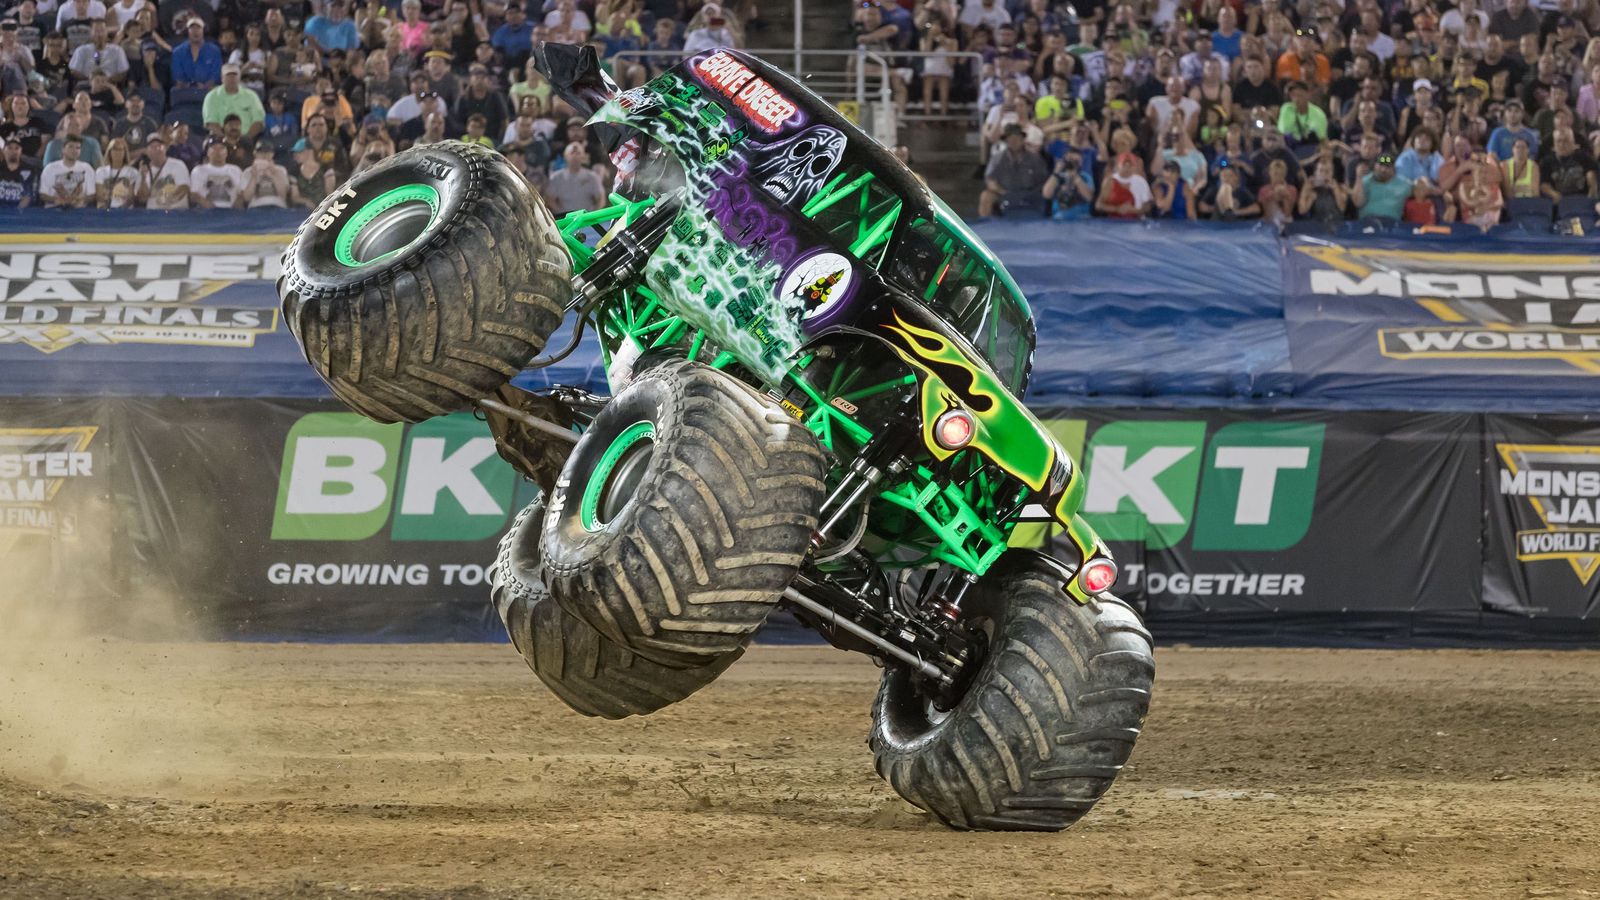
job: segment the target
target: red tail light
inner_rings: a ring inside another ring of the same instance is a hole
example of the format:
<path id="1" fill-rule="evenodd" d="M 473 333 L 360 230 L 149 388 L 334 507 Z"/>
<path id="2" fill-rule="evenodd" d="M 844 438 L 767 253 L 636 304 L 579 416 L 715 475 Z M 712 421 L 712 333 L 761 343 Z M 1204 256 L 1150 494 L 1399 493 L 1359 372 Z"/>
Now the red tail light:
<path id="1" fill-rule="evenodd" d="M 1082 567 L 1077 576 L 1081 586 L 1088 594 L 1099 594 L 1110 590 L 1115 584 L 1118 574 L 1117 566 L 1113 561 L 1103 558 L 1098 558 L 1089 561 Z"/>
<path id="2" fill-rule="evenodd" d="M 958 450 L 968 445 L 975 435 L 975 423 L 970 413 L 959 409 L 951 409 L 940 415 L 934 424 L 934 439 L 945 450 Z"/>

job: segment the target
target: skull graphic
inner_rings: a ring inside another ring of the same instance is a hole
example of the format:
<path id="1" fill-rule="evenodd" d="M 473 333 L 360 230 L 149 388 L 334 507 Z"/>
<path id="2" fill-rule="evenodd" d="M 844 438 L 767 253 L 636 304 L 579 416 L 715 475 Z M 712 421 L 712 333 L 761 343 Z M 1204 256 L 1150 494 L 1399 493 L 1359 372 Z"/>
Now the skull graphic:
<path id="1" fill-rule="evenodd" d="M 785 140 L 752 147 L 755 161 L 751 173 L 764 190 L 787 205 L 797 198 L 809 196 L 819 189 L 839 162 L 846 143 L 845 134 L 834 128 L 817 124 Z"/>

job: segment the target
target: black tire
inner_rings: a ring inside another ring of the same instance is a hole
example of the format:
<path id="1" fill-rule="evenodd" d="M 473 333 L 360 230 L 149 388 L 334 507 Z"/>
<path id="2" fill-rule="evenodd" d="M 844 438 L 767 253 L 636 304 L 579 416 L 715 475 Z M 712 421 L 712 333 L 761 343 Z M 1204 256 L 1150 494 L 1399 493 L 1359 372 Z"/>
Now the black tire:
<path id="1" fill-rule="evenodd" d="M 311 365 L 349 407 L 379 422 L 419 421 L 460 409 L 496 392 L 537 355 L 560 323 L 571 291 L 570 261 L 553 220 L 537 194 L 498 153 L 462 142 L 447 141 L 401 152 L 341 186 L 314 211 L 285 252 L 278 290 L 286 320 Z"/>
<path id="2" fill-rule="evenodd" d="M 989 649 L 965 694 L 943 718 L 931 710 L 904 667 L 891 667 L 885 674 L 873 709 L 874 725 L 870 740 L 879 773 L 901 796 L 957 829 L 1058 831 L 1072 824 L 1094 806 L 1120 773 L 1143 727 L 1155 673 L 1151 639 L 1133 610 L 1119 599 L 1107 598 L 1080 605 L 1061 591 L 1059 577 L 1036 563 L 1007 572 L 967 595 L 967 612 L 987 619 L 992 628 Z"/>
<path id="3" fill-rule="evenodd" d="M 806 553 L 824 488 L 824 456 L 813 435 L 780 408 L 733 378 L 704 366 L 679 360 L 661 364 L 642 374 L 599 413 L 567 461 L 552 497 L 542 540 L 546 576 L 557 601 L 612 640 L 665 666 L 695 666 L 744 646 L 769 615 Z M 652 433 L 608 468 L 604 459 L 620 437 L 647 422 Z M 592 517 L 583 508 L 592 481 L 596 492 Z"/>
<path id="4" fill-rule="evenodd" d="M 490 572 L 491 597 L 513 644 L 535 674 L 566 705 L 584 715 L 613 719 L 649 714 L 684 699 L 714 680 L 744 652 L 737 649 L 701 666 L 686 669 L 661 666 L 612 643 L 586 623 L 565 611 L 551 598 L 540 577 L 539 542 L 544 516 L 544 501 L 541 497 L 520 512 L 500 543 L 496 561 Z"/>

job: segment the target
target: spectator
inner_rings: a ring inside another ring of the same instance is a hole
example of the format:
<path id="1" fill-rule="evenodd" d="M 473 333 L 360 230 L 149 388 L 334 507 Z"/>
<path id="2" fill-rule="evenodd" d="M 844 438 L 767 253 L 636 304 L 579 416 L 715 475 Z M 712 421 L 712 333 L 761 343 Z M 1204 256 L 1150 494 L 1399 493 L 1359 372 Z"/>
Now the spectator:
<path id="1" fill-rule="evenodd" d="M 1153 186 L 1154 204 L 1154 218 L 1166 218 L 1182 220 L 1194 220 L 1197 216 L 1197 206 L 1193 186 L 1182 177 L 1180 164 L 1173 160 L 1167 160 L 1162 167 L 1162 175 Z"/>
<path id="2" fill-rule="evenodd" d="M 241 67 L 241 83 L 260 97 L 268 96 L 266 77 L 273 50 L 265 43 L 263 30 L 260 23 L 251 22 L 246 25 L 243 44 L 232 51 L 226 63 Z"/>
<path id="3" fill-rule="evenodd" d="M 287 91 L 278 88 L 269 93 L 268 106 L 263 122 L 263 141 L 269 141 L 274 145 L 283 149 L 290 147 L 301 134 L 300 117 L 286 108 L 288 97 Z"/>
<path id="4" fill-rule="evenodd" d="M 1540 144 L 1538 132 L 1523 125 L 1524 109 L 1520 100 L 1513 97 L 1507 100 L 1503 107 L 1504 123 L 1492 132 L 1488 140 L 1488 151 L 1499 162 L 1510 158 L 1514 143 L 1518 140 L 1526 140 L 1529 144 L 1532 153 L 1537 154 Z"/>
<path id="5" fill-rule="evenodd" d="M 1499 222 L 1504 203 L 1501 185 L 1501 168 L 1487 153 L 1476 153 L 1469 174 L 1458 184 L 1456 202 L 1459 220 L 1463 223 L 1476 225 L 1485 230 Z"/>
<path id="6" fill-rule="evenodd" d="M 342 181 L 351 169 L 348 155 L 340 140 L 335 136 L 327 118 L 323 116 L 314 116 L 306 121 L 304 141 L 320 165 L 332 171 L 338 181 Z"/>
<path id="7" fill-rule="evenodd" d="M 1406 199 L 1403 209 L 1401 221 L 1406 224 L 1421 226 L 1437 225 L 1439 214 L 1434 195 L 1426 183 L 1418 181 L 1413 183 L 1412 195 Z"/>
<path id="8" fill-rule="evenodd" d="M 1245 183 L 1238 168 L 1224 162 L 1218 171 L 1218 176 L 1205 195 L 1200 199 L 1199 211 L 1208 218 L 1220 221 L 1232 221 L 1254 218 L 1261 215 L 1262 210 L 1254 195 Z M 1285 209 L 1292 208 L 1292 200 Z"/>
<path id="9" fill-rule="evenodd" d="M 1139 218 L 1150 211 L 1153 198 L 1151 189 L 1147 181 L 1138 171 L 1138 159 L 1132 153 L 1122 153 L 1117 157 L 1115 172 L 1103 182 L 1099 198 L 1096 202 L 1096 211 L 1108 217 L 1127 219 Z"/>
<path id="10" fill-rule="evenodd" d="M 51 95 L 58 99 L 68 95 L 71 85 L 70 58 L 65 37 L 57 31 L 45 35 L 43 51 L 35 59 L 35 71 L 41 80 L 41 87 Z"/>
<path id="11" fill-rule="evenodd" d="M 1282 137 L 1275 127 L 1269 125 L 1263 130 L 1261 138 L 1261 149 L 1251 158 L 1251 167 L 1256 173 L 1256 178 L 1264 183 L 1268 177 L 1270 163 L 1276 160 L 1285 163 L 1287 181 L 1292 184 L 1300 181 L 1301 169 L 1298 159 L 1284 144 Z"/>
<path id="12" fill-rule="evenodd" d="M 296 164 L 291 174 L 290 205 L 301 208 L 313 208 L 334 191 L 338 181 L 335 172 L 320 162 L 316 151 L 306 139 L 302 138 L 292 148 Z"/>
<path id="13" fill-rule="evenodd" d="M 203 155 L 202 147 L 193 138 L 188 124 L 181 120 L 175 120 L 168 125 L 165 141 L 168 154 L 183 163 L 188 171 L 201 162 Z"/>
<path id="14" fill-rule="evenodd" d="M 428 79 L 428 89 L 438 94 L 443 100 L 447 107 L 453 106 L 460 93 L 460 82 L 450 69 L 451 54 L 447 51 L 439 50 L 431 50 L 425 56 L 424 71 Z"/>
<path id="15" fill-rule="evenodd" d="M 707 2 L 691 20 L 685 33 L 683 50 L 685 54 L 697 53 L 723 46 L 739 47 L 743 42 L 732 29 L 726 15 L 718 4 Z M 898 90 L 903 91 L 905 86 L 902 79 Z M 875 5 L 868 9 L 879 9 Z M 869 69 L 868 74 L 876 74 Z"/>
<path id="16" fill-rule="evenodd" d="M 1537 35 L 1540 28 L 1540 17 L 1530 6 L 1528 0 L 1506 0 L 1505 5 L 1490 17 L 1488 28 L 1489 33 L 1515 45 L 1524 35 Z"/>
<path id="17" fill-rule="evenodd" d="M 1026 149 L 1024 142 L 1024 130 L 1021 125 L 1014 123 L 1005 126 L 1001 145 L 991 157 L 985 171 L 985 188 L 980 197 L 979 215 L 985 217 L 1001 215 L 1009 211 L 1022 212 L 1029 211 L 1042 212 L 1042 191 L 1048 175 L 1044 162 L 1039 153 Z"/>
<path id="18" fill-rule="evenodd" d="M 1579 145 L 1571 129 L 1559 129 L 1554 134 L 1551 147 L 1540 160 L 1538 166 L 1542 180 L 1541 193 L 1558 203 L 1565 198 L 1596 196 L 1596 180 L 1595 163 L 1586 149 Z"/>
<path id="19" fill-rule="evenodd" d="M 88 81 L 94 72 L 103 72 L 114 82 L 120 82 L 126 79 L 130 67 L 126 54 L 121 46 L 109 43 L 109 34 L 105 21 L 97 20 L 91 24 L 90 40 L 80 46 L 74 51 L 69 63 L 69 70 L 81 81 Z"/>
<path id="20" fill-rule="evenodd" d="M 274 161 L 272 148 L 267 146 L 256 147 L 252 163 L 245 173 L 241 194 L 238 201 L 247 208 L 270 207 L 282 208 L 287 207 L 289 198 L 289 178 L 286 170 Z"/>
<path id="21" fill-rule="evenodd" d="M 14 20 L 8 19 L 0 23 L 0 85 L 6 96 L 27 92 L 27 78 L 34 70 L 34 58 L 32 50 L 17 40 L 18 25 Z"/>
<path id="22" fill-rule="evenodd" d="M 1352 201 L 1357 208 L 1359 218 L 1366 219 L 1385 219 L 1399 222 L 1405 201 L 1411 192 L 1411 182 L 1395 174 L 1393 154 L 1384 153 L 1377 158 L 1375 167 L 1370 167 L 1364 161 L 1358 165 Z"/>
<path id="23" fill-rule="evenodd" d="M 471 116 L 478 115 L 484 117 L 486 133 L 498 136 L 504 133 L 510 117 L 510 110 L 506 96 L 491 82 L 488 69 L 480 64 L 473 64 L 469 69 L 468 85 L 454 105 L 454 117 L 456 121 L 470 122 Z"/>
<path id="24" fill-rule="evenodd" d="M 1332 161 L 1328 159 L 1321 159 L 1316 163 L 1311 180 L 1298 195 L 1297 210 L 1300 218 L 1319 222 L 1331 226 L 1344 219 L 1349 200 L 1349 195 L 1342 181 L 1337 178 Z M 1264 190 L 1262 196 L 1267 196 Z"/>
<path id="25" fill-rule="evenodd" d="M 221 132 L 223 124 L 228 116 L 238 116 L 245 135 L 252 140 L 261 134 L 265 126 L 265 111 L 256 93 L 242 86 L 242 72 L 239 64 L 229 63 L 221 67 L 221 84 L 206 93 L 203 104 L 203 120 L 214 137 Z"/>
<path id="26" fill-rule="evenodd" d="M 21 144 L 7 139 L 0 153 L 0 208 L 18 209 L 31 207 L 36 200 L 39 175 L 39 169 L 36 162 L 24 156 Z"/>
<path id="27" fill-rule="evenodd" d="M 147 189 L 143 175 L 134 162 L 126 142 L 119 138 L 110 141 L 106 146 L 103 163 L 95 172 L 96 206 L 103 209 L 137 208 L 143 205 Z"/>
<path id="28" fill-rule="evenodd" d="M 1299 188 L 1288 182 L 1288 166 L 1281 160 L 1272 160 L 1267 166 L 1267 182 L 1256 197 L 1263 218 L 1279 226 L 1292 220 L 1299 210 Z M 1345 186 L 1335 184 L 1342 191 Z"/>
<path id="29" fill-rule="evenodd" d="M 302 129 L 312 117 L 322 116 L 332 123 L 335 130 L 345 137 L 353 137 L 355 131 L 354 118 L 354 110 L 349 100 L 335 88 L 331 78 L 324 76 L 318 79 L 316 91 L 302 102 L 301 117 Z"/>
<path id="30" fill-rule="evenodd" d="M 1445 158 L 1437 151 L 1435 135 L 1430 130 L 1420 129 L 1413 134 L 1408 145 L 1396 160 L 1396 170 L 1399 175 L 1414 182 L 1423 181 L 1430 185 L 1437 185 L 1440 180 L 1440 172 Z"/>
<path id="31" fill-rule="evenodd" d="M 89 42 L 94 21 L 104 22 L 107 10 L 101 0 L 67 0 L 59 5 L 57 13 L 55 30 L 65 35 L 68 48 L 74 51 L 80 46 Z"/>
<path id="32" fill-rule="evenodd" d="M 62 139 L 61 158 L 45 164 L 40 178 L 39 193 L 46 207 L 77 209 L 89 206 L 95 201 L 95 173 L 93 167 L 82 159 L 83 138 L 76 134 L 70 134 Z"/>
<path id="33" fill-rule="evenodd" d="M 545 200 L 554 214 L 559 215 L 573 210 L 597 208 L 605 202 L 605 189 L 600 177 L 586 165 L 588 158 L 588 150 L 583 144 L 574 142 L 567 144 L 563 152 L 564 166 L 550 174 L 544 189 Z"/>
<path id="34" fill-rule="evenodd" d="M 491 44 L 502 56 L 508 69 L 515 71 L 524 68 L 532 52 L 534 27 L 527 19 L 526 11 L 521 3 L 511 2 L 507 8 L 505 21 L 494 32 L 491 38 Z"/>
<path id="35" fill-rule="evenodd" d="M 196 209 L 225 209 L 234 207 L 240 199 L 245 177 L 239 167 L 227 161 L 227 147 L 220 138 L 207 139 L 205 146 L 205 161 L 190 171 L 190 199 Z"/>
<path id="36" fill-rule="evenodd" d="M 1075 148 L 1068 148 L 1043 186 L 1043 196 L 1052 202 L 1052 218 L 1064 221 L 1087 219 L 1091 214 L 1095 188 L 1092 167 L 1085 164 L 1081 153 Z"/>
<path id="37" fill-rule="evenodd" d="M 335 50 L 351 51 L 360 47 L 360 38 L 355 23 L 349 18 L 345 0 L 326 0 L 324 7 L 326 15 L 314 15 L 305 23 L 304 34 L 307 41 L 320 52 L 325 53 Z"/>
<path id="38" fill-rule="evenodd" d="M 1513 145 L 1512 156 L 1501 164 L 1503 173 L 1503 182 L 1510 197 L 1517 199 L 1533 198 L 1540 195 L 1541 182 L 1539 164 L 1533 159 L 1529 142 L 1524 139 L 1518 139 Z"/>
<path id="39" fill-rule="evenodd" d="M 392 26 L 387 41 L 387 46 L 395 48 L 413 59 L 419 58 L 429 47 L 430 24 L 422 19 L 422 7 L 421 0 L 404 0 L 401 4 L 401 18 Z"/>
<path id="40" fill-rule="evenodd" d="M 369 115 L 357 137 L 350 154 L 355 166 L 352 175 L 359 174 L 396 153 L 396 147 L 385 128 L 381 119 L 374 115 Z"/>
<path id="41" fill-rule="evenodd" d="M 44 149 L 48 130 L 32 114 L 32 106 L 25 94 L 12 94 L 5 98 L 4 104 L 7 114 L 5 121 L 0 126 L 0 139 L 7 143 L 19 143 L 23 157 L 38 159 Z"/>
<path id="42" fill-rule="evenodd" d="M 67 141 L 76 140 L 80 147 L 80 155 L 83 162 L 92 169 L 97 167 L 102 161 L 101 145 L 97 139 L 84 133 L 90 118 L 87 113 L 73 111 L 63 116 L 61 122 L 61 136 L 51 141 L 46 147 L 40 161 L 46 166 L 63 158 Z"/>
<path id="43" fill-rule="evenodd" d="M 1170 162 L 1179 166 L 1183 181 L 1198 191 L 1206 187 L 1208 164 L 1205 155 L 1198 150 L 1189 134 L 1180 128 L 1172 127 L 1163 137 L 1160 150 L 1151 160 L 1150 171 L 1162 171 L 1166 163 Z"/>
<path id="44" fill-rule="evenodd" d="M 1167 78 L 1165 94 L 1151 99 L 1146 106 L 1146 115 L 1153 121 L 1155 130 L 1162 134 L 1167 134 L 1175 117 L 1182 131 L 1193 134 L 1198 126 L 1199 103 L 1187 96 L 1187 85 L 1181 77 L 1175 75 Z"/>
<path id="45" fill-rule="evenodd" d="M 172 52 L 171 70 L 174 86 L 209 91 L 220 83 L 222 76 L 222 57 L 220 49 L 215 43 L 205 40 L 205 23 L 200 17 L 196 16 L 189 19 L 186 29 L 188 40 Z"/>
<path id="46" fill-rule="evenodd" d="M 444 114 L 435 112 L 426 114 L 421 121 L 423 122 L 423 132 L 414 139 L 412 146 L 425 146 L 446 140 L 448 136 L 447 132 L 448 122 Z"/>
<path id="47" fill-rule="evenodd" d="M 1299 147 L 1320 143 L 1328 138 L 1328 122 L 1326 114 L 1321 108 L 1310 103 L 1310 90 L 1305 82 L 1296 80 L 1290 83 L 1288 90 L 1290 101 L 1281 107 L 1277 123 L 1278 130 L 1291 142 L 1290 146 Z"/>
<path id="48" fill-rule="evenodd" d="M 486 136 L 487 119 L 481 114 L 474 113 L 467 118 L 466 127 L 466 133 L 460 138 L 463 142 L 482 146 L 488 149 L 494 149 L 494 141 Z"/>
<path id="49" fill-rule="evenodd" d="M 189 193 L 190 177 L 188 167 L 180 160 L 168 156 L 167 142 L 161 135 L 151 137 L 145 148 L 145 157 L 140 166 L 147 193 L 146 208 L 154 210 L 180 210 L 189 208 Z"/>

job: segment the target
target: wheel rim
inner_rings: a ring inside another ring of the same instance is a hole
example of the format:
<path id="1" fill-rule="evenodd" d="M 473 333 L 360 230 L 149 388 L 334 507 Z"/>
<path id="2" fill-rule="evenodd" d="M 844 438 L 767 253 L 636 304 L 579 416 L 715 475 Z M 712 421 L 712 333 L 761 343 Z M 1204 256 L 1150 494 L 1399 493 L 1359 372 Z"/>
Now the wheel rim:
<path id="1" fill-rule="evenodd" d="M 335 257 L 340 264 L 352 268 L 369 266 L 404 250 L 417 242 L 437 221 L 440 205 L 438 192 L 432 187 L 421 183 L 391 189 L 363 205 L 342 227 L 335 245 Z"/>
<path id="2" fill-rule="evenodd" d="M 639 421 L 623 430 L 606 449 L 585 487 L 580 507 L 581 522 L 587 531 L 600 531 L 620 514 L 635 494 L 653 457 L 654 447 L 654 426 L 650 421 Z"/>

